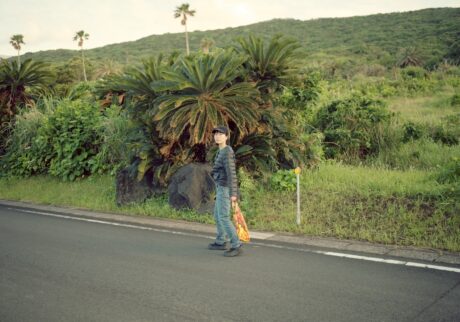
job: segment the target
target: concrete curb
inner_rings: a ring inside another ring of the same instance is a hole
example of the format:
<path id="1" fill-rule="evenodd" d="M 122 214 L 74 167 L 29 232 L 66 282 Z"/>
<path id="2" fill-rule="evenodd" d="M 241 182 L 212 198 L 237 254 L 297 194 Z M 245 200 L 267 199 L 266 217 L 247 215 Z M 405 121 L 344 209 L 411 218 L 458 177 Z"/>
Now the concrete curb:
<path id="1" fill-rule="evenodd" d="M 251 237 L 253 241 L 289 245 L 294 247 L 339 250 L 343 252 L 354 253 L 363 253 L 395 258 L 403 258 L 433 263 L 439 263 L 460 266 L 460 252 L 448 252 L 439 250 L 389 245 L 385 245 L 351 240 L 342 240 L 334 238 L 326 238 L 292 235 L 294 234 L 255 231 L 251 231 Z M 177 220 L 172 220 L 141 216 L 134 216 L 97 212 L 73 208 L 39 205 L 31 203 L 5 200 L 0 200 L 0 205 L 16 208 L 31 209 L 79 217 L 129 224 L 145 226 L 187 232 L 198 233 L 213 236 L 216 228 L 212 225 L 195 223 Z"/>

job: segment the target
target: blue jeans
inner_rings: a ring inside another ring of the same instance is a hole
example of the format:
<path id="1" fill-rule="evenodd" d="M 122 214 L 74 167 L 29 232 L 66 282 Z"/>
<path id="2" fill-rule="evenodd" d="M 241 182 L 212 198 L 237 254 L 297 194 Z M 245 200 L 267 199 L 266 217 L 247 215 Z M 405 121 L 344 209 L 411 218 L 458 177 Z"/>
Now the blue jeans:
<path id="1" fill-rule="evenodd" d="M 216 244 L 223 245 L 229 237 L 231 246 L 233 248 L 241 247 L 241 243 L 239 239 L 235 228 L 230 218 L 230 203 L 229 188 L 227 187 L 216 185 L 216 200 L 214 210 L 214 216 L 217 228 Z"/>

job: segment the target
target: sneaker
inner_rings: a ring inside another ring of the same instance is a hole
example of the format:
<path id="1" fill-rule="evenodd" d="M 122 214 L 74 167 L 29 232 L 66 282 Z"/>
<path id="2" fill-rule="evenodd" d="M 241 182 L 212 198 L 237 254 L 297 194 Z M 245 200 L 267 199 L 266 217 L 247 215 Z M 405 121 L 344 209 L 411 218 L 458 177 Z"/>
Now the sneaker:
<path id="1" fill-rule="evenodd" d="M 212 243 L 208 245 L 208 249 L 213 250 L 227 250 L 227 243 L 222 244 L 218 244 L 214 242 L 215 243 Z"/>
<path id="2" fill-rule="evenodd" d="M 242 247 L 240 246 L 236 248 L 231 248 L 227 251 L 224 252 L 224 256 L 227 257 L 234 257 L 240 255 L 242 252 Z"/>

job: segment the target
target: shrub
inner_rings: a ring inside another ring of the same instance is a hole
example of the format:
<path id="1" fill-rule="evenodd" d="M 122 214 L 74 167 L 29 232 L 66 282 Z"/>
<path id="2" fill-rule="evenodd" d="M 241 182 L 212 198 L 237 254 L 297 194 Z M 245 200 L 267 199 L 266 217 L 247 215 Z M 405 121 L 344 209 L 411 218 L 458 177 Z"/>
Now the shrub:
<path id="1" fill-rule="evenodd" d="M 437 141 L 447 145 L 456 145 L 459 143 L 459 139 L 458 132 L 460 132 L 453 129 L 448 128 L 442 125 L 438 125 L 434 130 L 432 137 L 434 141 Z"/>
<path id="2" fill-rule="evenodd" d="M 422 125 L 414 123 L 415 122 L 408 122 L 403 125 L 404 132 L 403 141 L 403 142 L 407 142 L 411 140 L 417 140 L 423 137 L 424 133 L 424 129 L 423 129 Z"/>
<path id="3" fill-rule="evenodd" d="M 96 157 L 99 151 L 99 146 L 101 142 L 101 138 L 97 133 L 96 128 L 100 125 L 101 117 L 98 106 L 84 101 L 79 100 L 75 101 L 63 100 L 58 105 L 55 112 L 49 117 L 45 127 L 46 134 L 48 135 L 50 144 L 53 148 L 53 155 L 49 169 L 49 173 L 65 180 L 74 180 L 75 178 L 97 172 L 103 167 Z"/>
<path id="4" fill-rule="evenodd" d="M 139 132 L 133 123 L 125 114 L 120 106 L 113 105 L 106 109 L 99 125 L 98 132 L 101 138 L 101 142 L 100 151 L 97 157 L 101 166 L 104 170 L 108 170 L 114 173 L 119 169 L 129 164 L 134 156 L 133 150 L 130 146 L 131 141 L 134 141 L 136 134 L 139 135 Z"/>
<path id="5" fill-rule="evenodd" d="M 404 79 L 408 80 L 409 79 L 423 79 L 428 77 L 430 75 L 429 74 L 424 68 L 415 66 L 410 66 L 412 67 L 409 67 L 401 69 L 401 75 Z"/>
<path id="6" fill-rule="evenodd" d="M 42 173 L 46 173 L 52 154 L 52 147 L 49 143 L 48 136 L 43 128 L 46 123 L 49 115 L 37 109 L 32 109 L 16 117 L 16 121 L 12 130 L 12 134 L 8 142 L 5 156 L 2 159 L 1 169 L 3 173 L 7 173 L 14 176 L 28 177 L 34 174 Z"/>
<path id="7" fill-rule="evenodd" d="M 452 106 L 460 106 L 460 94 L 454 94 L 452 97 L 450 102 Z"/>
<path id="8" fill-rule="evenodd" d="M 446 185 L 447 194 L 445 195 L 450 195 L 456 200 L 457 212 L 458 213 L 459 202 L 458 202 L 460 195 L 460 159 L 457 157 L 453 157 L 447 164 L 439 168 L 436 179 L 440 183 Z"/>
<path id="9" fill-rule="evenodd" d="M 453 157 L 447 164 L 441 167 L 440 167 L 437 178 L 437 181 L 441 183 L 456 183 L 460 182 L 460 159 L 457 157 Z"/>
<path id="10" fill-rule="evenodd" d="M 386 105 L 383 101 L 355 94 L 351 97 L 335 101 L 325 106 L 319 110 L 313 125 L 324 133 L 325 155 L 328 158 L 334 158 L 349 159 L 364 158 L 379 151 L 384 131 L 384 126 L 388 126 L 391 115 Z"/>
<path id="11" fill-rule="evenodd" d="M 270 178 L 270 184 L 272 189 L 279 191 L 295 191 L 296 189 L 297 180 L 296 179 L 296 175 L 293 170 L 279 170 L 273 174 Z"/>

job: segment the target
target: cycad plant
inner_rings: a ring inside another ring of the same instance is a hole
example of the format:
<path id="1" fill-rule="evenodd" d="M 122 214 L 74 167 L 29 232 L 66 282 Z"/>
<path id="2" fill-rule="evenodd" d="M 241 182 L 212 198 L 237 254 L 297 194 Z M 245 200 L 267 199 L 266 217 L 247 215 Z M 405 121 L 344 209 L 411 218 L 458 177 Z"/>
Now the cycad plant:
<path id="1" fill-rule="evenodd" d="M 33 93 L 42 92 L 46 92 L 50 76 L 45 63 L 35 62 L 29 59 L 20 64 L 16 61 L 3 61 L 0 65 L 0 154 L 2 148 L 6 133 L 4 133 L 8 123 L 12 121 L 17 113 L 19 107 L 29 105 L 33 102 L 32 98 Z"/>
<path id="2" fill-rule="evenodd" d="M 239 49 L 217 50 L 207 54 L 199 53 L 185 56 L 177 56 L 164 62 L 160 57 L 143 64 L 140 69 L 129 71 L 122 76 L 110 77 L 103 82 L 102 91 L 120 94 L 126 97 L 123 104 L 137 124 L 143 139 L 135 141 L 132 147 L 137 153 L 132 165 L 136 169 L 139 179 L 149 172 L 155 174 L 156 180 L 162 184 L 166 184 L 170 176 L 178 167 L 193 162 L 204 162 L 212 159 L 213 149 L 212 129 L 218 125 L 228 126 L 231 131 L 230 142 L 236 153 L 237 164 L 253 172 L 275 171 L 282 164 L 297 165 L 303 151 L 297 133 L 288 135 L 285 124 L 287 124 L 282 112 L 277 111 L 271 102 L 275 92 L 289 74 L 288 67 L 296 45 L 290 41 L 285 42 L 276 37 L 267 47 L 260 39 L 252 38 L 242 43 L 253 42 L 261 57 L 254 57 L 257 51 Z"/>
<path id="3" fill-rule="evenodd" d="M 40 62 L 35 62 L 29 59 L 19 65 L 17 61 L 3 61 L 0 66 L 0 100 L 1 114 L 12 116 L 16 114 L 18 105 L 31 103 L 31 89 L 46 91 L 48 82 L 50 79 L 50 75 L 47 69 L 47 64 Z"/>
<path id="4" fill-rule="evenodd" d="M 291 63 L 296 54 L 296 50 L 301 46 L 294 40 L 277 36 L 273 37 L 268 44 L 261 38 L 253 36 L 247 38 L 241 38 L 237 40 L 238 44 L 237 51 L 247 56 L 244 66 L 249 80 L 257 83 L 257 87 L 265 100 L 269 100 L 275 92 L 280 91 L 283 85 L 292 74 Z"/>
<path id="5" fill-rule="evenodd" d="M 255 130 L 259 118 L 258 109 L 258 93 L 254 83 L 240 81 L 241 75 L 241 68 L 244 58 L 232 52 L 221 51 L 211 55 L 199 55 L 192 57 L 184 57 L 175 64 L 172 69 L 164 73 L 165 82 L 154 82 L 153 86 L 165 92 L 155 100 L 156 108 L 154 119 L 157 123 L 157 129 L 162 137 L 168 140 L 172 146 L 175 142 L 185 143 L 195 150 L 195 160 L 205 162 L 205 146 L 212 142 L 212 129 L 218 125 L 228 125 L 234 134 L 240 137 L 250 133 Z"/>

